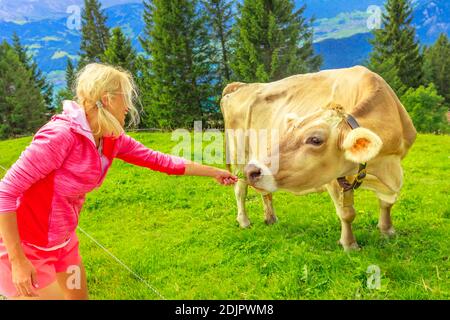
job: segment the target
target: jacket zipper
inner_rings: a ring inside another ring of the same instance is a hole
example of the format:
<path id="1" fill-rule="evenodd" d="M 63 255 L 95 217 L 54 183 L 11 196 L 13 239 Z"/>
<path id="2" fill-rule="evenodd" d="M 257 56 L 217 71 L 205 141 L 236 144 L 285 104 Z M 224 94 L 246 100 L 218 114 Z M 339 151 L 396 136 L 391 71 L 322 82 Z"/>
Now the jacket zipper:
<path id="1" fill-rule="evenodd" d="M 97 187 L 99 182 L 100 182 L 104 175 L 102 164 L 101 156 L 98 151 L 95 144 L 92 140 L 82 133 L 77 130 L 75 130 L 76 133 L 82 136 L 89 141 L 89 142 L 91 146 L 94 150 L 97 156 L 97 164 L 100 170 L 100 176 L 97 180 L 96 183 L 96 187 Z"/>

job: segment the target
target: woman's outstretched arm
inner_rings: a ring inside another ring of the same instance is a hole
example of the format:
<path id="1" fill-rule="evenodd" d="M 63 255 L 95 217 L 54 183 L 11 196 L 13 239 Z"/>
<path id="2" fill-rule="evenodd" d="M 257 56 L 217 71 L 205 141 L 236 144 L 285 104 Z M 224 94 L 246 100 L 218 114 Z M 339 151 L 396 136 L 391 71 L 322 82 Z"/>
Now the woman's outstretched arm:
<path id="1" fill-rule="evenodd" d="M 186 164 L 185 175 L 196 176 L 206 176 L 215 178 L 217 182 L 224 185 L 228 185 L 236 183 L 238 181 L 238 177 L 234 176 L 230 172 L 215 167 L 204 165 L 186 160 L 185 159 Z"/>
<path id="2" fill-rule="evenodd" d="M 193 162 L 189 160 L 167 154 L 147 148 L 146 146 L 127 135 L 123 135 L 121 138 L 119 151 L 116 157 L 129 163 L 144 167 L 150 168 L 152 170 L 159 171 L 171 175 L 207 176 L 215 178 L 220 184 L 228 185 L 237 182 L 237 177 L 225 170 Z"/>

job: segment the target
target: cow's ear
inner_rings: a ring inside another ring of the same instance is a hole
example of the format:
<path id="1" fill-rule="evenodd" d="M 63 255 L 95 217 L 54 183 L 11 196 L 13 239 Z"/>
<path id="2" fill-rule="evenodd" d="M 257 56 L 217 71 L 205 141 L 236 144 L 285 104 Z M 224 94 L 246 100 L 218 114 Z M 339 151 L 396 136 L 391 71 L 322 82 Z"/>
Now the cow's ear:
<path id="1" fill-rule="evenodd" d="M 346 159 L 347 159 L 356 163 L 364 163 L 376 157 L 381 149 L 382 145 L 382 141 L 379 136 L 370 130 L 361 127 L 352 130 L 348 133 L 343 142 L 342 146 L 344 150 Z"/>

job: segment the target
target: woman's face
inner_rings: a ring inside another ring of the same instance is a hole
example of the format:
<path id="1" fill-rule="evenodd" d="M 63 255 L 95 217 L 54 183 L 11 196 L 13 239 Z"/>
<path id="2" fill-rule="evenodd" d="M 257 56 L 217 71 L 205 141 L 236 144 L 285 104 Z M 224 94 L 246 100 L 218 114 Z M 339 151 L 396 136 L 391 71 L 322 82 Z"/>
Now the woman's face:
<path id="1" fill-rule="evenodd" d="M 122 127 L 124 127 L 126 114 L 128 113 L 128 109 L 125 97 L 125 94 L 121 92 L 118 93 L 115 93 L 111 95 L 109 101 L 107 100 L 105 96 L 105 101 L 103 101 L 104 105 L 105 105 L 107 110 L 118 120 Z"/>

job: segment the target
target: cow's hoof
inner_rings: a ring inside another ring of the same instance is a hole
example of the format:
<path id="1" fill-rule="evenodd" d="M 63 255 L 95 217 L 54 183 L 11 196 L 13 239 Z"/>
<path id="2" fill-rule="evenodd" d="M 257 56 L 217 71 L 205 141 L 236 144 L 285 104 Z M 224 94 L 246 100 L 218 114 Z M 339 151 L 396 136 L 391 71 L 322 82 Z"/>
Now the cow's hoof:
<path id="1" fill-rule="evenodd" d="M 394 228 L 392 226 L 388 228 L 382 228 L 380 227 L 379 229 L 383 236 L 387 237 L 388 238 L 395 236 L 396 233 Z"/>
<path id="2" fill-rule="evenodd" d="M 350 243 L 346 243 L 341 240 L 338 240 L 338 244 L 340 244 L 343 248 L 345 252 L 358 251 L 362 250 L 356 241 Z"/>
<path id="3" fill-rule="evenodd" d="M 278 218 L 274 215 L 269 216 L 271 217 L 266 217 L 265 220 L 264 220 L 267 225 L 271 225 L 276 223 L 278 220 Z"/>
<path id="4" fill-rule="evenodd" d="M 245 216 L 239 216 L 235 219 L 238 221 L 240 227 L 243 228 L 248 228 L 250 225 L 251 224 L 249 219 Z"/>

